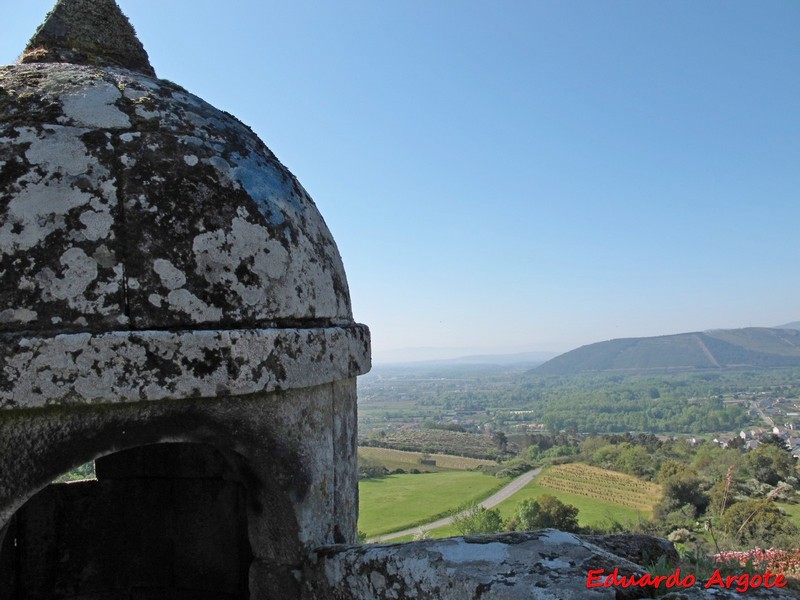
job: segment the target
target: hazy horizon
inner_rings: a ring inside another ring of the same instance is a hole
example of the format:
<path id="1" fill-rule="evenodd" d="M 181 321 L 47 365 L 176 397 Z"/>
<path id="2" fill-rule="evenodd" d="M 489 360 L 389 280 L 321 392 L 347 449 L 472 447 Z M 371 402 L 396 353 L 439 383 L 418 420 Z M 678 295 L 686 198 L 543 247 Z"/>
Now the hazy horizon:
<path id="1" fill-rule="evenodd" d="M 373 352 L 373 363 L 378 364 L 384 364 L 451 360 L 479 356 L 501 356 L 535 354 L 542 356 L 542 360 L 588 345 L 621 338 L 616 338 L 599 339 L 560 349 L 549 349 L 530 346 L 486 347 L 477 346 L 469 347 L 415 347 L 390 349 Z M 792 320 L 786 323 L 763 325 L 744 325 L 740 327 L 705 328 L 696 330 L 676 331 L 640 336 L 635 335 L 619 337 L 648 337 L 672 335 L 717 329 L 735 329 L 749 327 L 760 327 L 773 328 L 798 323 Z"/>
<path id="2" fill-rule="evenodd" d="M 536 351 L 560 352 L 608 339 L 787 323 L 798 319 L 797 224 L 800 220 L 800 113 L 796 106 L 800 91 L 800 3 L 716 0 L 700 3 L 506 1 L 500 4 L 465 0 L 428 3 L 377 3 L 369 1 L 262 3 L 245 0 L 224 5 L 193 0 L 117 0 L 136 29 L 159 76 L 174 81 L 250 126 L 310 192 L 336 239 L 347 272 L 356 320 L 370 325 L 376 362 L 419 348 L 456 350 L 458 355 Z M 0 25 L 0 63 L 13 63 L 52 5 L 52 0 L 7 3 Z"/>

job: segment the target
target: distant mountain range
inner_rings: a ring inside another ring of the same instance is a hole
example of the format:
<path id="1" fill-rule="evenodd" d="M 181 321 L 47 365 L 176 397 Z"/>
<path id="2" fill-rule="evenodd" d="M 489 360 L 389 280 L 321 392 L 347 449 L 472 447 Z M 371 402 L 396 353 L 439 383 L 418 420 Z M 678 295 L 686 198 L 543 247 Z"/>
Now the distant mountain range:
<path id="1" fill-rule="evenodd" d="M 397 362 L 388 364 L 412 366 L 443 366 L 494 365 L 498 366 L 521 365 L 526 365 L 531 366 L 540 364 L 556 356 L 557 352 L 534 351 L 526 352 L 507 354 L 492 354 L 470 355 L 455 358 L 414 361 Z"/>
<path id="2" fill-rule="evenodd" d="M 768 368 L 795 366 L 800 367 L 800 321 L 773 328 L 761 328 L 723 329 L 654 337 L 618 339 L 587 345 L 558 356 L 535 368 L 532 372 L 543 374 L 574 374 L 584 372 L 649 372 L 712 369 Z"/>

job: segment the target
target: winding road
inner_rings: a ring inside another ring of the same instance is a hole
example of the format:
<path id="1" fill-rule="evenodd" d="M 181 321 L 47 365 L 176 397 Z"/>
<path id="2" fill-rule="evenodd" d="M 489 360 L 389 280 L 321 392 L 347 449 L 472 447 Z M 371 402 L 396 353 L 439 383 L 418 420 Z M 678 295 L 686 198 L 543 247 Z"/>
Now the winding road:
<path id="1" fill-rule="evenodd" d="M 491 508 L 497 505 L 519 491 L 533 480 L 541 471 L 540 467 L 527 472 L 511 481 L 510 483 L 488 498 L 478 505 L 485 508 Z M 451 516 L 411 528 L 383 535 L 367 540 L 367 543 L 374 543 L 383 542 L 410 535 L 414 535 L 420 533 L 424 530 L 429 530 L 451 524 L 455 518 Z"/>

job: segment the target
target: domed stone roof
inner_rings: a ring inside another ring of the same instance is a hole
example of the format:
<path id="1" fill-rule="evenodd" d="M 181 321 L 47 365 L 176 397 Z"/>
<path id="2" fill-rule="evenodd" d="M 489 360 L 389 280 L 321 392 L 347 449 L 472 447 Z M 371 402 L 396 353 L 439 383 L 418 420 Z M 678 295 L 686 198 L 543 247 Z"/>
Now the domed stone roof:
<path id="1" fill-rule="evenodd" d="M 113 0 L 61 0 L 31 41 L 18 65 L 0 67 L 0 331 L 12 334 L 17 355 L 21 336 L 35 336 L 51 346 L 59 334 L 91 335 L 94 343 L 105 333 L 139 332 L 139 338 L 165 331 L 228 332 L 295 328 L 304 331 L 353 325 L 346 275 L 334 240 L 309 195 L 257 136 L 238 120 L 170 82 L 157 79 L 143 48 Z M 366 327 L 358 333 L 361 361 L 368 355 Z"/>

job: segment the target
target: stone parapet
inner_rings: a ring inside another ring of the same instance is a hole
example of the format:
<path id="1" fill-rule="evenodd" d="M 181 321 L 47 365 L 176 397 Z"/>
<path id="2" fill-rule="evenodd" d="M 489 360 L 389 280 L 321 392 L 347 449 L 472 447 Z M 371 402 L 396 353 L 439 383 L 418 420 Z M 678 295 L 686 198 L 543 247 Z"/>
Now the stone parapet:
<path id="1" fill-rule="evenodd" d="M 642 567 L 576 535 L 550 529 L 541 531 L 484 536 L 473 536 L 394 544 L 320 548 L 312 555 L 302 575 L 304 583 L 302 600 L 405 600 L 409 599 L 466 600 L 554 600 L 607 599 L 621 600 L 658 597 L 670 600 L 688 600 L 708 598 L 731 599 L 743 597 L 733 589 L 704 589 L 700 583 L 688 588 L 678 586 L 656 589 L 651 586 L 631 586 L 587 587 L 589 572 L 600 570 L 607 574 L 616 571 L 621 576 L 644 576 L 647 571 Z M 674 549 L 666 542 L 645 536 L 592 536 L 597 543 L 622 549 L 626 554 L 637 555 L 636 546 L 645 542 L 648 549 L 662 548 L 667 555 L 674 554 Z M 755 589 L 747 591 L 748 598 L 796 599 L 792 591 Z"/>

